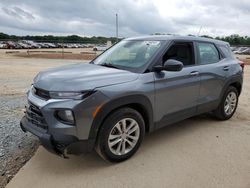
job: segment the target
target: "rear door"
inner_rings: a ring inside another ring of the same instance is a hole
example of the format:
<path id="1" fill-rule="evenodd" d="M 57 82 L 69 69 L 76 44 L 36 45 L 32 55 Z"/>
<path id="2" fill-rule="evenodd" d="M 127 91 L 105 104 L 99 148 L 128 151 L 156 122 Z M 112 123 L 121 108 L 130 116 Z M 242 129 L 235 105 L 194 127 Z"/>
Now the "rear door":
<path id="1" fill-rule="evenodd" d="M 199 70 L 199 66 L 196 65 L 196 60 L 195 55 L 194 46 L 193 42 L 174 42 L 171 46 L 163 56 L 161 60 L 163 64 L 166 60 L 170 59 L 174 59 L 180 61 L 184 64 L 184 68 L 180 72 L 175 72 L 163 71 L 159 73 L 155 73 L 155 105 L 154 116 L 157 123 L 155 128 L 158 128 L 177 121 L 184 119 L 193 115 L 196 113 L 197 101 L 199 94 L 200 81 Z"/>
<path id="2" fill-rule="evenodd" d="M 198 102 L 198 111 L 199 113 L 206 112 L 212 110 L 214 110 L 217 106 L 219 102 L 219 98 L 230 68 L 230 64 L 229 63 L 222 55 L 215 44 L 207 42 L 196 42 L 197 57 L 200 69 L 200 76 L 201 80 L 200 91 Z"/>

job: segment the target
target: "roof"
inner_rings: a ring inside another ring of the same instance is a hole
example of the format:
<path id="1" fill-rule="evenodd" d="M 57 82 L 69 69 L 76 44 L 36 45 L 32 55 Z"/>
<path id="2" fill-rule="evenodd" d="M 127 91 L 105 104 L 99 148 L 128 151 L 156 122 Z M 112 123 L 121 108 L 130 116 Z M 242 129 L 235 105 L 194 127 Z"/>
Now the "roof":
<path id="1" fill-rule="evenodd" d="M 170 35 L 149 35 L 147 36 L 143 36 L 128 38 L 124 40 L 160 40 L 164 41 L 177 40 L 186 40 L 195 41 L 212 42 L 218 44 L 224 44 L 222 45 L 228 44 L 230 43 L 219 40 L 202 37 L 190 36 L 186 36 Z"/>

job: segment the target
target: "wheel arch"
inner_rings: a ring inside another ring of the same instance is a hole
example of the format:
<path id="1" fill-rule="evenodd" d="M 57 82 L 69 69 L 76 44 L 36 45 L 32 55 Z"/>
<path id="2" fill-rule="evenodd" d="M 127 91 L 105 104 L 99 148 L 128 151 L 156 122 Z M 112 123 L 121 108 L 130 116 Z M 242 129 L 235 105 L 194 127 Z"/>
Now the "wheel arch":
<path id="1" fill-rule="evenodd" d="M 103 105 L 98 113 L 94 119 L 92 124 L 90 134 L 89 133 L 89 138 L 94 139 L 96 139 L 101 126 L 109 114 L 120 108 L 125 107 L 129 107 L 138 111 L 142 116 L 145 122 L 145 128 L 146 132 L 149 132 L 153 130 L 153 112 L 152 105 L 150 101 L 146 96 L 142 95 L 129 95 L 131 96 L 127 96 L 114 99 Z"/>
<path id="2" fill-rule="evenodd" d="M 222 90 L 220 98 L 221 99 L 229 86 L 234 86 L 237 90 L 239 93 L 238 92 L 239 96 L 242 90 L 242 85 L 243 79 L 242 75 L 238 75 L 236 76 L 231 77 L 228 81 L 227 80 Z"/>
<path id="3" fill-rule="evenodd" d="M 236 88 L 237 89 L 239 96 L 242 90 L 242 84 L 241 83 L 236 81 L 237 82 L 233 82 L 228 86 L 232 86 Z"/>

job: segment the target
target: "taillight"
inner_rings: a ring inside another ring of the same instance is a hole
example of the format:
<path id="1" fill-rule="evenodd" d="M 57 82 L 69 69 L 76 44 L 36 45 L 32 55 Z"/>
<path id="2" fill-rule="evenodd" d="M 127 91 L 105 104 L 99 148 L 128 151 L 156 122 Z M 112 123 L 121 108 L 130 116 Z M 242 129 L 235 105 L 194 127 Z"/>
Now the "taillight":
<path id="1" fill-rule="evenodd" d="M 239 63 L 242 68 L 243 71 L 244 69 L 245 63 L 243 61 L 239 60 L 238 61 Z"/>

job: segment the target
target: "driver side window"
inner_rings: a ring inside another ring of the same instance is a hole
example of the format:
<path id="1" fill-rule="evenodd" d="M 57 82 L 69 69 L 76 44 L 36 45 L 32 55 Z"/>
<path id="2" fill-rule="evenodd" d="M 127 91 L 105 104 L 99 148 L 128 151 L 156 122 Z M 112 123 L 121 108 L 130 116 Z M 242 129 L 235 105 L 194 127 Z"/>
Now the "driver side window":
<path id="1" fill-rule="evenodd" d="M 188 66 L 196 64 L 195 63 L 194 52 L 193 48 L 193 44 L 190 42 L 177 42 L 179 43 L 174 43 L 164 55 L 162 61 L 163 63 L 167 61 L 168 59 L 172 59 L 177 60 L 183 63 L 184 66 Z"/>

